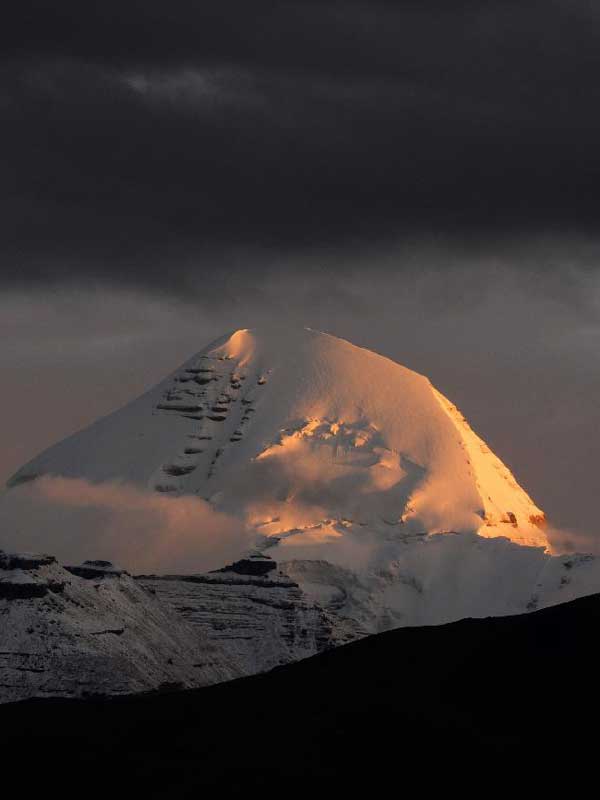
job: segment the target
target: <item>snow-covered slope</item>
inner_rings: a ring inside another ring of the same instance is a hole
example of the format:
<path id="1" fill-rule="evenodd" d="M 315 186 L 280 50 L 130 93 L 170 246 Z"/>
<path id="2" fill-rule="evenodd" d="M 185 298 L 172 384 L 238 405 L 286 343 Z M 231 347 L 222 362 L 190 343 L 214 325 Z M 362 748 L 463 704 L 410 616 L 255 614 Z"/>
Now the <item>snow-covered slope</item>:
<path id="1" fill-rule="evenodd" d="M 334 646 L 362 637 L 366 632 L 359 625 L 317 605 L 270 558 L 255 554 L 209 574 L 132 577 L 106 561 L 87 561 L 80 565 L 63 567 L 50 555 L 0 553 L 0 703 L 33 697 L 56 696 L 71 697 L 202 686 L 260 672 L 310 656 Z"/>
<path id="2" fill-rule="evenodd" d="M 202 639 L 210 642 L 233 663 L 241 665 L 245 674 L 252 674 L 314 655 L 320 651 L 362 637 L 367 631 L 351 619 L 337 615 L 334 609 L 327 610 L 309 599 L 296 582 L 277 568 L 277 564 L 267 556 L 253 555 L 211 573 L 184 576 L 168 575 L 139 576 L 138 580 L 200 632 Z"/>
<path id="3" fill-rule="evenodd" d="M 435 535 L 401 543 L 389 541 L 387 548 L 372 549 L 366 565 L 359 568 L 356 563 L 345 564 L 327 551 L 324 559 L 298 559 L 280 563 L 280 568 L 301 587 L 307 597 L 339 617 L 352 619 L 364 630 L 374 633 L 404 626 L 441 624 L 467 617 L 501 616 L 528 612 L 598 592 L 600 588 L 600 558 L 583 554 L 552 556 L 540 548 L 519 545 L 501 537 L 486 539 L 475 534 L 464 533 L 451 535 Z"/>
<path id="4" fill-rule="evenodd" d="M 139 583 L 107 562 L 88 562 L 78 567 L 63 568 L 51 555 L 9 554 L 0 551 L 0 703 L 36 696 L 79 696 L 139 692 L 167 686 L 189 687 L 206 685 L 238 677 L 242 672 L 230 654 L 224 655 L 220 648 Z"/>
<path id="5" fill-rule="evenodd" d="M 458 411 L 424 377 L 374 353 L 325 334 L 306 329 L 282 333 L 240 330 L 208 347 L 142 397 L 39 455 L 11 479 L 12 486 L 46 473 L 102 481 L 120 479 L 161 492 L 199 494 L 220 509 L 235 514 L 261 538 L 309 543 L 339 538 L 350 525 L 397 531 L 400 536 L 445 532 L 476 532 L 485 537 L 502 536 L 523 544 L 546 546 L 542 512 L 518 485 L 509 471 L 475 434 Z"/>

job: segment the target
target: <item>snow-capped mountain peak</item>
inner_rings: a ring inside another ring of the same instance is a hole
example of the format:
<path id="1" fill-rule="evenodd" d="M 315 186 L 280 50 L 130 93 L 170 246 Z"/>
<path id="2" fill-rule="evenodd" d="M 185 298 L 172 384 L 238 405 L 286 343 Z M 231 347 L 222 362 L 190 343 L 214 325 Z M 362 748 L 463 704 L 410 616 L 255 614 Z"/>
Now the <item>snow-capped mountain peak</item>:
<path id="1" fill-rule="evenodd" d="M 166 494 L 199 494 L 217 508 L 235 515 L 256 534 L 258 544 L 275 545 L 287 557 L 332 542 L 364 530 L 379 531 L 384 539 L 447 532 L 473 532 L 486 537 L 504 536 L 517 543 L 546 547 L 544 516 L 508 470 L 471 429 L 458 410 L 422 376 L 382 356 L 335 337 L 309 329 L 286 331 L 240 329 L 208 346 L 145 395 L 43 453 L 20 470 L 11 481 L 13 485 L 47 473 L 95 481 L 122 480 Z"/>

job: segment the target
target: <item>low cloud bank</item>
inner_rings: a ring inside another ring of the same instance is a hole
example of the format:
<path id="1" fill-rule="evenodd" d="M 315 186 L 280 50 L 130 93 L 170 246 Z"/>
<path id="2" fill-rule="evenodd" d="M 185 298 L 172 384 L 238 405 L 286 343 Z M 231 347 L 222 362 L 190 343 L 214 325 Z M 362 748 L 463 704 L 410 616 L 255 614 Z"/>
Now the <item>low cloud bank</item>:
<path id="1" fill-rule="evenodd" d="M 574 553 L 600 555 L 600 542 L 597 535 L 587 534 L 572 530 L 549 526 L 545 531 L 550 547 L 550 552 L 555 555 Z"/>
<path id="2" fill-rule="evenodd" d="M 254 536 L 242 520 L 215 510 L 210 504 L 195 496 L 169 497 L 118 482 L 96 484 L 80 479 L 45 476 L 32 483 L 6 491 L 0 498 L 0 549 L 11 551 L 46 552 L 55 555 L 62 563 L 78 563 L 87 559 L 107 559 L 135 573 L 197 573 L 219 568 L 241 557 L 254 544 Z M 299 542 L 289 541 L 289 552 L 279 554 L 286 560 L 293 557 L 312 558 L 329 558 L 335 563 L 351 562 L 356 569 L 369 561 L 369 543 L 362 538 L 359 544 L 350 537 L 332 542 L 320 542 L 316 548 L 310 538 L 302 537 L 302 554 L 293 552 Z M 574 552 L 600 554 L 594 538 L 568 531 L 551 528 L 547 531 L 552 555 Z"/>
<path id="3" fill-rule="evenodd" d="M 122 483 L 94 484 L 81 479 L 44 476 L 31 484 L 7 491 L 0 499 L 0 548 L 7 550 L 49 552 L 65 563 L 78 563 L 84 560 L 97 558 L 109 560 L 135 573 L 148 572 L 169 572 L 194 573 L 218 568 L 242 555 L 252 544 L 252 538 L 241 520 L 216 511 L 205 501 L 194 496 L 174 497 L 163 496 Z"/>

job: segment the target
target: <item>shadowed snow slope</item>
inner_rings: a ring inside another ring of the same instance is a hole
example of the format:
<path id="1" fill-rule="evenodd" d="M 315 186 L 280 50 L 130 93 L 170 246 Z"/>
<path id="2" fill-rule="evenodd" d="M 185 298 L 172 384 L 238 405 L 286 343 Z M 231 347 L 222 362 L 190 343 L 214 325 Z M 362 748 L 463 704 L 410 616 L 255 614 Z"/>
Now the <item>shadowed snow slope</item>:
<path id="1" fill-rule="evenodd" d="M 9 554 L 0 551 L 0 703 L 35 696 L 82 696 L 98 694 L 121 694 L 157 689 L 164 685 L 184 687 L 200 686 L 234 678 L 244 673 L 236 665 L 230 653 L 225 654 L 215 642 L 207 640 L 199 629 L 188 625 L 184 619 L 126 573 L 103 561 L 85 562 L 82 566 L 63 568 L 51 555 Z"/>
<path id="2" fill-rule="evenodd" d="M 279 547 L 333 541 L 355 527 L 396 531 L 403 536 L 451 531 L 477 533 L 485 537 L 504 536 L 520 544 L 546 546 L 542 514 L 506 468 L 469 427 L 457 409 L 422 376 L 376 354 L 329 335 L 310 330 L 265 332 L 241 329 L 208 347 L 139 399 L 41 454 L 18 472 L 9 483 L 14 485 L 48 473 L 97 481 L 121 479 L 165 494 L 198 494 L 219 509 L 234 514 L 259 535 L 282 543 Z"/>

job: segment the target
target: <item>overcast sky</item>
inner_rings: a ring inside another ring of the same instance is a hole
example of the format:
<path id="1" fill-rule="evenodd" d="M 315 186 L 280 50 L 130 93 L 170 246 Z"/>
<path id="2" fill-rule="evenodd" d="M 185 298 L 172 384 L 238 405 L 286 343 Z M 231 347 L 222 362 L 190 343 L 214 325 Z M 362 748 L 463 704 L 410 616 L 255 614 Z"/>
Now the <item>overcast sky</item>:
<path id="1" fill-rule="evenodd" d="M 595 502 L 600 446 L 597 417 L 600 394 L 600 306 L 598 212 L 600 208 L 600 6 L 591 2 L 512 2 L 231 2 L 29 2 L 9 3 L 0 30 L 1 204 L 0 366 L 2 370 L 0 480 L 54 440 L 124 402 L 225 330 L 268 322 L 309 325 L 349 338 L 426 373 L 462 410 L 556 524 L 582 535 L 600 538 Z"/>

